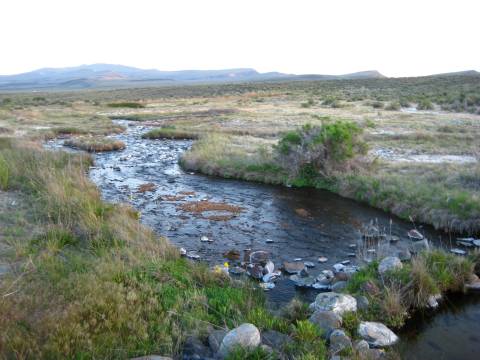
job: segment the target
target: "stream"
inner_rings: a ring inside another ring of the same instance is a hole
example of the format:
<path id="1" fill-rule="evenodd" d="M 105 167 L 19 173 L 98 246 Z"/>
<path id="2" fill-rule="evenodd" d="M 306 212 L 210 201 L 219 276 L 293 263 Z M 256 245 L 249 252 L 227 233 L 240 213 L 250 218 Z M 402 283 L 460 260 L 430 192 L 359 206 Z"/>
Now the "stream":
<path id="1" fill-rule="evenodd" d="M 149 140 L 140 138 L 149 128 L 130 121 L 116 121 L 127 128 L 127 132 L 113 136 L 127 145 L 124 151 L 94 154 L 95 166 L 90 169 L 90 178 L 99 188 L 106 202 L 127 202 L 141 212 L 141 221 L 169 239 L 174 244 L 198 255 L 200 261 L 207 261 L 210 265 L 223 264 L 226 260 L 223 255 L 226 251 L 235 250 L 242 254 L 246 249 L 267 251 L 278 269 L 284 261 L 299 259 L 316 264 L 308 271 L 314 276 L 341 260 L 356 264 L 355 252 L 365 248 L 361 226 L 374 220 L 389 233 L 398 237 L 399 241 L 389 244 L 388 253 L 393 254 L 404 251 L 410 242 L 406 234 L 414 225 L 387 213 L 328 192 L 314 189 L 299 189 L 212 177 L 183 171 L 178 164 L 178 157 L 189 148 L 192 142 L 188 140 Z M 476 353 L 480 348 L 480 298 L 474 296 L 464 300 L 465 296 L 453 305 L 448 300 L 434 316 L 416 317 L 399 334 L 402 340 L 397 348 L 404 359 L 477 359 Z M 275 288 L 266 293 L 271 308 L 280 308 L 296 296 L 312 302 L 319 290 L 298 289 L 287 276 L 277 281 Z M 451 246 L 448 235 L 417 224 L 421 232 L 436 246 Z M 227 204 L 234 209 L 209 209 L 199 212 L 187 205 L 208 204 Z M 62 143 L 56 140 L 48 143 L 46 147 L 55 148 L 62 147 Z M 138 192 L 141 185 L 154 184 L 150 191 Z M 320 256 L 329 259 L 324 263 L 317 262 Z"/>

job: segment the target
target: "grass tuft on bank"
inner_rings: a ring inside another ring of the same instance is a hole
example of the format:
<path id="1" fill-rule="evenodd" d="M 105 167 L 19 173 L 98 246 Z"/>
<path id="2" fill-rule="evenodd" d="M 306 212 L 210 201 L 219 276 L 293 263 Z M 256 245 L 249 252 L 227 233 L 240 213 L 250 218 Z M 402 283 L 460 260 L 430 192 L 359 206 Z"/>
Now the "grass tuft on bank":
<path id="1" fill-rule="evenodd" d="M 99 152 L 116 151 L 125 149 L 125 143 L 119 140 L 114 139 L 105 137 L 74 137 L 76 138 L 69 139 L 65 141 L 64 145 L 77 149 L 80 149 L 89 152 Z"/>

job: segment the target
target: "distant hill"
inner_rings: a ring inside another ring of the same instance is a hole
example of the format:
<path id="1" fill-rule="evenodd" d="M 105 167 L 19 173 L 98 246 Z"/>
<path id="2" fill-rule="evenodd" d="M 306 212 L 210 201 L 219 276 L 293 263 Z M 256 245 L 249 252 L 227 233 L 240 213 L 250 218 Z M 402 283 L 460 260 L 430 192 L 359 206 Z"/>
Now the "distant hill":
<path id="1" fill-rule="evenodd" d="M 249 68 L 226 69 L 220 70 L 198 70 L 164 71 L 153 69 L 141 69 L 122 65 L 102 64 L 93 64 L 74 67 L 58 68 L 44 68 L 33 71 L 15 75 L 8 75 L 0 76 L 0 90 L 58 89 L 81 89 L 86 88 L 127 86 L 164 84 L 187 83 L 235 82 L 242 81 L 281 80 L 293 79 L 302 80 L 368 79 L 385 77 L 377 71 L 366 71 L 341 75 L 319 75 L 315 74 L 299 75 L 287 74 L 276 72 L 260 73 L 253 69 Z"/>

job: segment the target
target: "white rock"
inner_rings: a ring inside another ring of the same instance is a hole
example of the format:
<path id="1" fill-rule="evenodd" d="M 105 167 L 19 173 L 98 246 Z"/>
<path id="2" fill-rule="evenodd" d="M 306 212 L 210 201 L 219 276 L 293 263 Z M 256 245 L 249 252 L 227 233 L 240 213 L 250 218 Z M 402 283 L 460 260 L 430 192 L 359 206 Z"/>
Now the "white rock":
<path id="1" fill-rule="evenodd" d="M 238 346 L 245 348 L 253 348 L 258 347 L 261 343 L 261 338 L 259 330 L 253 324 L 245 323 L 238 327 L 228 332 L 226 336 L 224 337 L 220 346 L 219 353 L 221 356 L 225 357 L 229 354 L 231 350 Z"/>
<path id="2" fill-rule="evenodd" d="M 320 263 L 324 263 L 328 261 L 328 258 L 327 258 L 323 256 L 322 256 L 318 258 L 318 262 Z"/>
<path id="3" fill-rule="evenodd" d="M 350 295 L 346 294 L 341 294 L 333 292 L 328 292 L 324 293 L 321 293 L 316 296 L 315 302 L 310 305 L 316 310 L 332 311 L 340 315 L 346 312 L 353 311 L 357 311 L 357 302 L 355 298 Z"/>
<path id="4" fill-rule="evenodd" d="M 346 266 L 340 263 L 338 263 L 333 265 L 334 272 L 338 273 L 339 272 L 343 271 L 345 267 Z"/>
<path id="5" fill-rule="evenodd" d="M 452 254 L 461 255 L 465 255 L 466 253 L 467 252 L 461 249 L 456 248 L 452 248 L 451 250 L 450 248 L 450 252 L 454 253 Z"/>
<path id="6" fill-rule="evenodd" d="M 206 236 L 201 236 L 200 240 L 202 241 L 200 242 L 209 242 L 210 241 L 208 237 Z"/>
<path id="7" fill-rule="evenodd" d="M 389 271 L 400 269 L 403 267 L 401 260 L 397 257 L 390 256 L 383 259 L 380 263 L 378 267 L 379 274 L 383 274 Z"/>
<path id="8" fill-rule="evenodd" d="M 187 253 L 186 249 L 182 247 L 182 248 L 179 249 L 179 250 L 181 256 L 186 256 L 187 254 Z"/>
<path id="9" fill-rule="evenodd" d="M 265 265 L 264 268 L 267 272 L 267 274 L 272 273 L 273 273 L 274 269 L 274 264 L 273 262 L 269 260 Z"/>
<path id="10" fill-rule="evenodd" d="M 381 347 L 390 346 L 394 344 L 399 340 L 398 336 L 382 323 L 374 322 L 367 322 L 363 321 L 359 324 L 358 331 L 358 335 L 368 342 L 370 346 L 377 347 Z"/>

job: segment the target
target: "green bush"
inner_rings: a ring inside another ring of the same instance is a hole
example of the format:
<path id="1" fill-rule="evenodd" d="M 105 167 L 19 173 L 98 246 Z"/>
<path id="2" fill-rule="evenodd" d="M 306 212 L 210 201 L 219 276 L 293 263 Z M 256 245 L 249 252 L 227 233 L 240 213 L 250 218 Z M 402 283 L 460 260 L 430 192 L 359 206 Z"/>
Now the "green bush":
<path id="1" fill-rule="evenodd" d="M 277 158 L 280 164 L 290 172 L 291 178 L 296 180 L 305 185 L 310 185 L 309 182 L 317 178 L 327 178 L 332 175 L 335 171 L 340 170 L 344 171 L 352 168 L 353 160 L 360 155 L 365 155 L 367 148 L 366 143 L 361 139 L 362 129 L 352 122 L 339 121 L 318 126 L 313 126 L 308 124 L 299 129 L 284 134 L 276 146 Z M 307 180 L 302 182 L 302 179 Z"/>
<path id="2" fill-rule="evenodd" d="M 135 102 L 118 102 L 116 103 L 109 103 L 108 105 L 109 107 L 120 108 L 143 108 L 146 106 L 142 104 Z"/>

